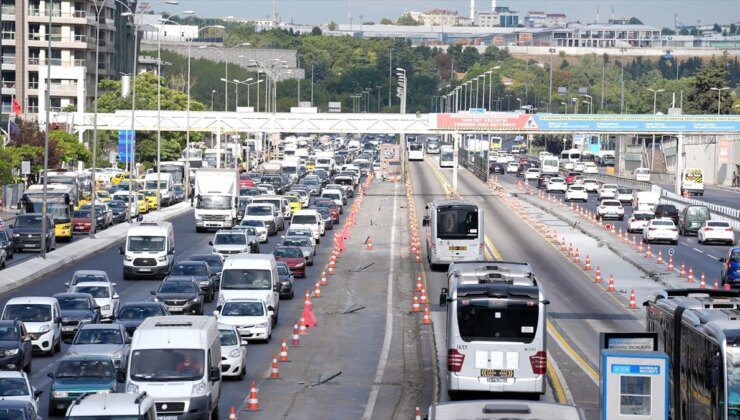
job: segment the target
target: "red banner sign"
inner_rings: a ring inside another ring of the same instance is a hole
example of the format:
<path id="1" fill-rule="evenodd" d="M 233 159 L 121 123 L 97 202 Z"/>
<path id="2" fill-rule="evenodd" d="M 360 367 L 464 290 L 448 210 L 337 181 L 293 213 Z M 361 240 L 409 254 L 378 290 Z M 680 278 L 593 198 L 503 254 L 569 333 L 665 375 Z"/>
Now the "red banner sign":
<path id="1" fill-rule="evenodd" d="M 468 131 L 499 131 L 506 132 L 538 129 L 538 126 L 532 114 L 516 114 L 490 113 L 468 113 L 446 114 L 437 114 L 437 129 Z"/>

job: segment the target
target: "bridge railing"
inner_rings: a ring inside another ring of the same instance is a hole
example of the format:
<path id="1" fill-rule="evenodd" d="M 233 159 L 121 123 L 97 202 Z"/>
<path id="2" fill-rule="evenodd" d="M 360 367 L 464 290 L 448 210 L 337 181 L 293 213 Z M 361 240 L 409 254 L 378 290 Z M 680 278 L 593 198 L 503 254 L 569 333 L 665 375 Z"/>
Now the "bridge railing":
<path id="1" fill-rule="evenodd" d="M 488 182 L 488 160 L 486 154 L 473 152 L 463 148 L 459 149 L 458 163 L 467 169 L 477 177 L 485 182 Z"/>

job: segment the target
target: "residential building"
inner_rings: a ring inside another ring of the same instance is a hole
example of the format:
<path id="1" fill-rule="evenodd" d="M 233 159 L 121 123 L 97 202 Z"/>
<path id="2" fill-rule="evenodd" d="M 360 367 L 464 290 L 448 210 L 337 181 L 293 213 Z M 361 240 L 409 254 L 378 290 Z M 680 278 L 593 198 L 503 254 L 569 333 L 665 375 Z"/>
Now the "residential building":
<path id="1" fill-rule="evenodd" d="M 555 28 L 564 27 L 567 25 L 567 15 L 560 13 L 552 13 L 546 15 L 545 20 L 545 27 L 551 28 Z"/>
<path id="2" fill-rule="evenodd" d="M 588 25 L 572 24 L 565 28 L 553 30 L 554 46 L 569 47 L 632 48 L 638 48 L 657 47 L 661 46 L 661 30 L 647 25 L 615 25 L 593 24 Z"/>
<path id="3" fill-rule="evenodd" d="M 527 15 L 524 18 L 524 26 L 528 28 L 534 28 L 545 27 L 547 23 L 545 23 L 547 15 L 544 11 L 529 11 Z"/>
<path id="4" fill-rule="evenodd" d="M 481 27 L 519 27 L 519 16 L 518 12 L 510 10 L 508 6 L 497 6 L 492 11 L 478 12 L 475 15 L 475 25 Z"/>
<path id="5" fill-rule="evenodd" d="M 51 72 L 51 111 L 56 112 L 66 108 L 82 113 L 93 103 L 96 42 L 99 50 L 97 66 L 100 78 L 118 78 L 121 72 L 131 72 L 133 60 L 133 27 L 127 24 L 127 18 L 121 16 L 123 7 L 112 0 L 107 0 L 103 3 L 98 16 L 95 5 L 91 0 L 63 0 L 51 3 L 50 17 L 47 13 L 48 5 L 47 0 L 2 0 L 2 112 L 9 113 L 13 97 L 21 104 L 24 118 L 44 120 L 48 64 Z M 48 42 L 51 38 L 51 56 L 47 57 Z M 51 19 L 51 31 L 47 32 L 49 19 Z M 99 38 L 95 38 L 99 28 Z"/>
<path id="6" fill-rule="evenodd" d="M 459 24 L 459 19 L 458 12 L 442 9 L 434 9 L 424 12 L 418 12 L 412 11 L 408 13 L 410 17 L 424 26 L 454 26 Z"/>

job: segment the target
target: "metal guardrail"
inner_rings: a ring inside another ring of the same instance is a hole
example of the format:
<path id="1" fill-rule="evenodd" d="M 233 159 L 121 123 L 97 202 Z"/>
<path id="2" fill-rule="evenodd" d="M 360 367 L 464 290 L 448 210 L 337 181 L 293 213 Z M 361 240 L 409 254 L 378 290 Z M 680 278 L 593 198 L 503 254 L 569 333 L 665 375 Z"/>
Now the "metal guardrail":
<path id="1" fill-rule="evenodd" d="M 687 205 L 702 205 L 707 207 L 712 212 L 740 221 L 740 209 L 720 205 L 690 198 L 686 198 L 672 192 L 662 189 L 661 190 L 661 196 L 669 200 Z"/>
<path id="2" fill-rule="evenodd" d="M 485 182 L 488 182 L 488 162 L 487 157 L 479 153 L 471 152 L 466 149 L 462 148 L 459 150 L 458 163 L 470 171 L 477 177 Z"/>

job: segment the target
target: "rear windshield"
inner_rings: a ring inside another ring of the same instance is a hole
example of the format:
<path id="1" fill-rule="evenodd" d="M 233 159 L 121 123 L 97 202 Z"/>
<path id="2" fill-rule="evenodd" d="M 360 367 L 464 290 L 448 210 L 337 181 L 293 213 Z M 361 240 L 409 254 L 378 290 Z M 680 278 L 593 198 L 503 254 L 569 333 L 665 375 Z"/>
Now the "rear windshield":
<path id="1" fill-rule="evenodd" d="M 291 224 L 317 224 L 316 217 L 312 215 L 294 215 L 291 221 Z"/>
<path id="2" fill-rule="evenodd" d="M 725 222 L 707 222 L 707 224 L 705 225 L 712 227 L 720 227 L 725 228 L 729 227 L 729 223 Z"/>
<path id="3" fill-rule="evenodd" d="M 474 299 L 460 298 L 457 305 L 457 315 L 458 327 L 461 338 L 466 342 L 475 341 L 488 341 L 511 342 L 531 343 L 536 335 L 538 324 L 539 306 L 536 300 L 512 300 L 490 299 L 486 298 Z"/>
<path id="4" fill-rule="evenodd" d="M 478 237 L 478 213 L 476 208 L 459 208 L 450 207 L 446 208 L 439 208 L 437 212 L 437 237 L 440 239 L 473 239 Z"/>
<path id="5" fill-rule="evenodd" d="M 674 226 L 674 225 L 673 221 L 667 220 L 656 220 L 652 222 L 653 227 L 654 226 L 656 225 L 659 226 Z"/>
<path id="6" fill-rule="evenodd" d="M 698 207 L 691 206 L 693 207 L 688 207 L 687 212 L 687 216 L 692 217 L 709 218 L 710 216 L 709 209 L 705 207 L 701 206 L 696 206 Z"/>
<path id="7" fill-rule="evenodd" d="M 637 220 L 650 220 L 655 218 L 655 215 L 652 213 L 636 213 L 632 216 Z"/>

